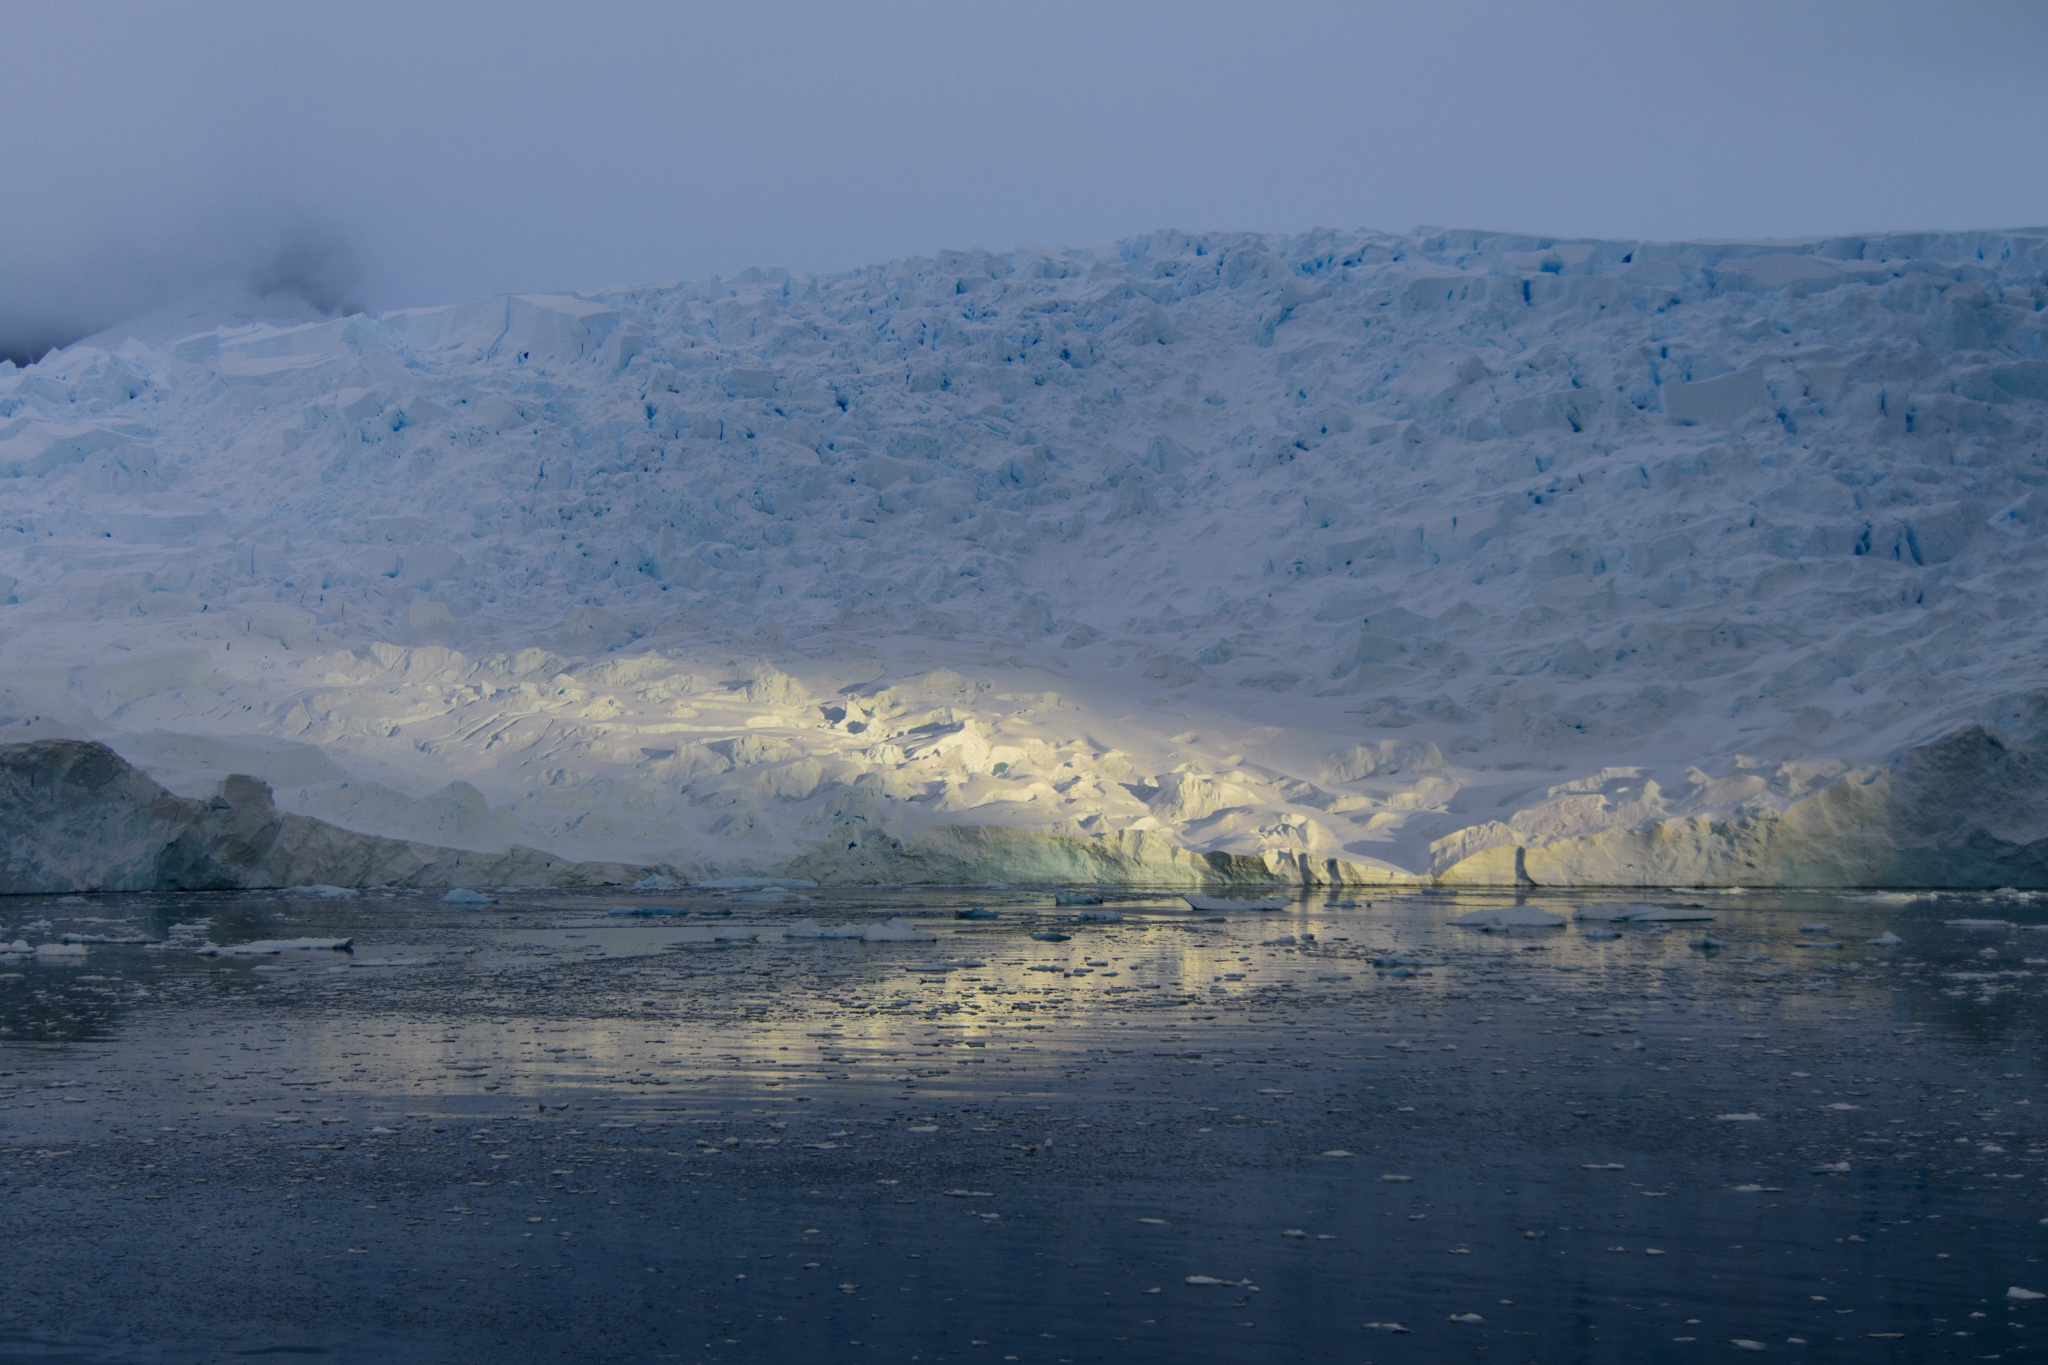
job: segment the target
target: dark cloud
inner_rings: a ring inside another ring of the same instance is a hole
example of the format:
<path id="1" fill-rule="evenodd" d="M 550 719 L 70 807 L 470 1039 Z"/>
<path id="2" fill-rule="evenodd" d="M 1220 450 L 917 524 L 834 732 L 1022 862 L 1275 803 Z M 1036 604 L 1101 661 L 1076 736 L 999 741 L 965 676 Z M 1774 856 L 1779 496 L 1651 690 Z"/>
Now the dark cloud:
<path id="1" fill-rule="evenodd" d="M 259 260 L 246 281 L 251 292 L 260 297 L 280 296 L 299 299 L 323 314 L 362 311 L 362 305 L 353 298 L 362 278 L 361 260 L 350 242 L 340 233 L 319 223 L 296 223 L 281 233 L 268 256 Z"/>

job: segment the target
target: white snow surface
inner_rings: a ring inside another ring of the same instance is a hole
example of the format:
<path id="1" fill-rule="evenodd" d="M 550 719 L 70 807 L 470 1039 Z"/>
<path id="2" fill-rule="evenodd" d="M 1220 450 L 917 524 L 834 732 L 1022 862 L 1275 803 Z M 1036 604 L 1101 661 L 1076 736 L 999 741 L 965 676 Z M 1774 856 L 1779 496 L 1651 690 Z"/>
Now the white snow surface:
<path id="1" fill-rule="evenodd" d="M 0 373 L 0 740 L 52 733 L 100 737 L 181 794 L 243 770 L 273 784 L 281 807 L 363 831 L 486 851 L 515 843 L 697 876 L 778 871 L 796 854 L 979 824 L 1089 838 L 1152 830 L 1188 849 L 1327 859 L 1427 876 L 1482 850 L 1691 815 L 1774 809 L 1980 716 L 2040 680 L 2048 458 L 2048 230 L 1711 243 L 1572 241 L 1484 233 L 1143 236 L 1103 249 L 955 252 L 815 278 L 781 273 L 302 322 L 244 322 L 167 341 L 162 318 Z"/>

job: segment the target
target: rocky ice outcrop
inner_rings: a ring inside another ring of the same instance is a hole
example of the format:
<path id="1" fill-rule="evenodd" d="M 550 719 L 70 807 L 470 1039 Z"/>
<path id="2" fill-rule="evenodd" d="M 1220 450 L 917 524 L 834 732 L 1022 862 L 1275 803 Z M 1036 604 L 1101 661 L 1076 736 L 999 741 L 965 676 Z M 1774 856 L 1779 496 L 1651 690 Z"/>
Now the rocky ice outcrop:
<path id="1" fill-rule="evenodd" d="M 74 740 L 46 740 L 0 747 L 0 894 L 112 891 L 213 890 L 299 886 L 583 885 L 629 884 L 644 873 L 613 864 L 576 863 L 524 848 L 483 855 L 418 843 L 367 836 L 275 809 L 268 786 L 251 776 L 229 776 L 209 799 L 177 798 L 101 744 Z"/>
<path id="2" fill-rule="evenodd" d="M 1509 838 L 1451 864 L 1436 879 L 1442 884 L 1495 886 L 2048 888 L 2048 693 L 2034 693 L 2003 709 L 1998 728 L 1975 724 L 1908 752 L 1893 765 L 1855 770 L 1780 808 L 1764 804 L 1680 817 L 1609 823 L 1594 832 L 1524 844 Z"/>
<path id="3" fill-rule="evenodd" d="M 1217 889 L 1248 886 L 1515 887 L 2048 887 L 2048 692 L 2024 698 L 2007 713 L 2004 733 L 1976 725 L 1909 752 L 1892 767 L 1854 771 L 1780 810 L 1757 805 L 1722 813 L 1608 826 L 1595 833 L 1528 844 L 1499 841 L 1426 877 L 1340 859 L 1193 852 L 1163 833 L 1142 831 L 1083 838 L 988 826 L 938 825 L 904 840 L 881 834 L 822 840 L 795 858 L 763 863 L 782 875 L 826 882 L 1088 884 Z M 245 775 L 229 776 L 206 800 L 175 797 L 103 745 L 87 741 L 47 740 L 0 747 L 0 826 L 11 834 L 0 855 L 0 894 L 321 886 L 624 885 L 665 874 L 658 869 L 563 860 L 525 847 L 489 855 L 365 835 L 276 810 L 267 784 Z"/>

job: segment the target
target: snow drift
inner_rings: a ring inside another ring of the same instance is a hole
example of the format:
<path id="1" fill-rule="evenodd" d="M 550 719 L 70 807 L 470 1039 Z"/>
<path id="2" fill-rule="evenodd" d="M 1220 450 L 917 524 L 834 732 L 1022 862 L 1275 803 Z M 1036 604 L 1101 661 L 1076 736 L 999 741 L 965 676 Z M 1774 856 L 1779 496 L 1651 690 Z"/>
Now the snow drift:
<path id="1" fill-rule="evenodd" d="M 244 773 L 272 787 L 280 819 L 458 854 L 643 869 L 858 879 L 1704 884 L 2048 884 L 2041 857 L 2042 524 L 2048 500 L 2048 232 L 1917 234 L 1780 243 L 1580 242 L 1472 233 L 1144 236 L 1101 251 L 953 253 L 813 279 L 756 271 L 729 281 L 494 300 L 379 316 L 97 340 L 0 376 L 0 740 L 99 739 L 184 800 Z"/>

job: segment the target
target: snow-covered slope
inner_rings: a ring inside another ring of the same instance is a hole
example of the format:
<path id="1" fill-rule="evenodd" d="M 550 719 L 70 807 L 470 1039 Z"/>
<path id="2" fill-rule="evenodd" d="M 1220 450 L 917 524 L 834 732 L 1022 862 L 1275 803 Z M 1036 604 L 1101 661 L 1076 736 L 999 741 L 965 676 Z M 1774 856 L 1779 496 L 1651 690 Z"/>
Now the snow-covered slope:
<path id="1" fill-rule="evenodd" d="M 1908 751 L 1981 721 L 2014 753 L 2034 740 L 2011 730 L 2043 676 L 2048 450 L 2048 230 L 1748 243 L 1569 242 L 1478 233 L 1144 236 L 1101 251 L 954 253 L 814 279 L 758 271 L 727 281 L 535 297 L 70 349 L 0 383 L 0 734 L 99 737 L 181 793 L 248 771 L 275 785 L 280 807 L 380 836 L 701 871 L 802 869 L 818 876 L 1200 876 L 1184 849 L 1262 856 L 1282 876 L 1553 880 L 1887 880 L 1880 853 L 1843 854 L 1843 819 L 1911 828 L 1891 767 Z M 1994 875 L 1958 852 L 1935 878 Z M 2048 834 L 2029 825 L 1994 832 L 2017 848 Z M 1749 857 L 1766 826 L 1780 854 Z"/>

